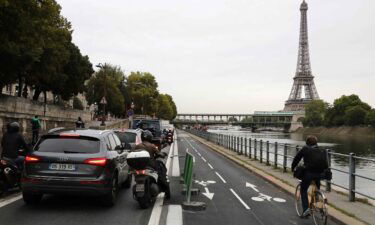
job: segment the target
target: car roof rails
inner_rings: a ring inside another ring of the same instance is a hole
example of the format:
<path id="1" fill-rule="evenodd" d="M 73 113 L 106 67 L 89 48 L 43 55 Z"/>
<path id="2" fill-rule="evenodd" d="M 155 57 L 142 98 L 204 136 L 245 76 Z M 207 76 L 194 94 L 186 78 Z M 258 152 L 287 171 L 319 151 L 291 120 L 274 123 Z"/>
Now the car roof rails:
<path id="1" fill-rule="evenodd" d="M 87 128 L 68 128 L 62 127 L 58 127 L 56 128 L 51 129 L 47 132 L 48 134 L 55 133 L 60 133 L 66 131 L 70 131 L 83 130 L 87 130 Z"/>

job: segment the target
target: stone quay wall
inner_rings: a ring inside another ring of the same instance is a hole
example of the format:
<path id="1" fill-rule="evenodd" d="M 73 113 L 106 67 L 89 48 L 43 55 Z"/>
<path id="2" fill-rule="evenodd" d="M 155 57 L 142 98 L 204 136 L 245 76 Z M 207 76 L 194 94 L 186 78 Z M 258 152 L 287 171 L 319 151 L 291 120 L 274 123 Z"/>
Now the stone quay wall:
<path id="1" fill-rule="evenodd" d="M 23 98 L 12 96 L 4 95 L 0 95 L 0 129 L 0 138 L 3 134 L 5 132 L 6 126 L 9 122 L 13 122 L 15 121 L 20 123 L 22 133 L 26 136 L 27 139 L 31 137 L 31 119 L 36 115 L 38 115 L 42 125 L 41 129 L 41 133 L 53 128 L 60 127 L 64 127 L 71 128 L 75 127 L 75 122 L 79 116 L 86 123 L 91 121 L 91 113 L 86 111 L 70 109 L 55 105 L 51 105 Z"/>

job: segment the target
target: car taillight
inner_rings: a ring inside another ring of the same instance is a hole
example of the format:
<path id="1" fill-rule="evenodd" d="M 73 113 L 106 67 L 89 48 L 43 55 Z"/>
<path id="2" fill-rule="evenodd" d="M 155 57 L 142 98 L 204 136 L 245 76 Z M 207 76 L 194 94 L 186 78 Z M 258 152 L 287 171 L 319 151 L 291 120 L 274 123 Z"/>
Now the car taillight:
<path id="1" fill-rule="evenodd" d="M 98 166 L 105 166 L 107 161 L 107 159 L 105 158 L 90 158 L 92 159 L 87 159 L 83 162 L 86 164 Z"/>
<path id="2" fill-rule="evenodd" d="M 26 156 L 25 161 L 27 163 L 39 162 L 40 160 L 40 158 L 35 156 Z"/>

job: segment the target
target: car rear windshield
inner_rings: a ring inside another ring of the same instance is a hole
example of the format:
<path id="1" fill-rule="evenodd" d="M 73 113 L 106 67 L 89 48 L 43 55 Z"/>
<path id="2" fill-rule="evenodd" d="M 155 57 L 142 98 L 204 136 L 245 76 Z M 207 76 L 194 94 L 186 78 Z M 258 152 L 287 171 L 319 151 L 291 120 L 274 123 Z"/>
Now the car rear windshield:
<path id="1" fill-rule="evenodd" d="M 119 138 L 120 139 L 122 143 L 135 143 L 136 141 L 136 135 L 135 133 L 127 132 L 118 132 L 116 133 Z"/>
<path id="2" fill-rule="evenodd" d="M 78 138 L 54 137 L 49 137 L 47 138 L 42 138 L 38 145 L 34 149 L 35 151 L 44 152 L 68 153 L 66 154 L 74 153 L 98 153 L 100 150 L 100 141 L 97 139 L 86 138 L 82 137 Z"/>

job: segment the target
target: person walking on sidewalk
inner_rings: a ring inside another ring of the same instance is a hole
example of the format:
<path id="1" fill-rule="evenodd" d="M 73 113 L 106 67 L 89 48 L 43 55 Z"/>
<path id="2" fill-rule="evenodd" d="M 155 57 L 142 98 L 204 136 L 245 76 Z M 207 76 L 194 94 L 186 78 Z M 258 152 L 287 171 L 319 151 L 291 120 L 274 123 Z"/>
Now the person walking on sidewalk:
<path id="1" fill-rule="evenodd" d="M 318 189 L 320 189 L 320 181 L 323 177 L 322 175 L 328 167 L 327 158 L 325 150 L 318 148 L 318 142 L 317 137 L 313 136 L 308 136 L 306 140 L 306 145 L 298 152 L 293 160 L 292 165 L 292 170 L 293 172 L 302 158 L 304 162 L 304 166 L 301 185 L 301 197 L 302 203 L 303 213 L 302 217 L 306 217 L 310 215 L 310 212 L 308 199 L 308 195 L 307 191 L 312 181 L 314 181 Z"/>
<path id="2" fill-rule="evenodd" d="M 39 115 L 35 115 L 34 119 L 33 117 L 31 121 L 32 131 L 32 145 L 35 145 L 38 140 L 39 136 L 39 131 L 41 127 L 41 123 L 38 116 Z"/>
<path id="3" fill-rule="evenodd" d="M 78 117 L 78 120 L 74 123 L 76 123 L 76 128 L 85 128 L 85 125 L 81 118 L 82 117 Z"/>

